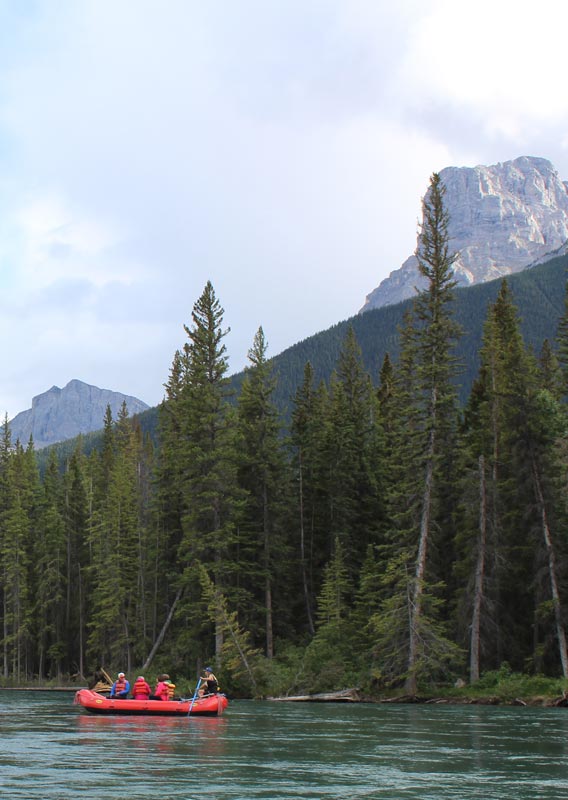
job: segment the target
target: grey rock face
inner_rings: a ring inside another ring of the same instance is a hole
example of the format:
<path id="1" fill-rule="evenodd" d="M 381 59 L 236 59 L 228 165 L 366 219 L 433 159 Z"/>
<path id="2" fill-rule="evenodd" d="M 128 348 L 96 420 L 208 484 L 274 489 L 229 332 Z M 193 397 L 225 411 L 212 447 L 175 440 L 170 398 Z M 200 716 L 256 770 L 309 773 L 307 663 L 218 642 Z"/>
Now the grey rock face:
<path id="1" fill-rule="evenodd" d="M 56 386 L 33 398 L 31 409 L 19 413 L 9 424 L 13 441 L 19 440 L 25 446 L 32 435 L 36 449 L 89 432 L 102 429 L 108 404 L 115 420 L 125 401 L 130 415 L 144 411 L 149 407 L 139 399 L 113 391 L 95 387 L 77 380 L 72 380 L 62 389 Z"/>
<path id="2" fill-rule="evenodd" d="M 552 164 L 546 159 L 531 157 L 520 158 L 491 166 L 463 167 L 447 167 L 440 172 L 440 177 L 446 188 L 445 203 L 450 218 L 448 230 L 451 250 L 459 254 L 454 265 L 455 279 L 462 285 L 470 285 L 498 278 L 524 269 L 564 251 L 568 238 L 568 184 L 562 182 Z M 405 262 L 368 295 L 361 311 L 396 303 L 414 295 L 416 287 L 422 288 L 424 284 L 419 274 L 415 255 L 411 255 Z"/>

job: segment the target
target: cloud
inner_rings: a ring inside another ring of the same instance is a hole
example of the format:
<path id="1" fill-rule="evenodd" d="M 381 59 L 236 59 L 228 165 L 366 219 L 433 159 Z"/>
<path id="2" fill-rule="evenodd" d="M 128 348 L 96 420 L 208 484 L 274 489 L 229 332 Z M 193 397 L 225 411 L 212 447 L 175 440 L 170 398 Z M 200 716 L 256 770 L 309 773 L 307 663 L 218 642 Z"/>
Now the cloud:
<path id="1" fill-rule="evenodd" d="M 526 126 L 553 125 L 564 119 L 568 110 L 568 99 L 564 90 L 564 31 L 568 22 L 568 9 L 552 0 L 543 0 L 536 11 L 534 4 L 523 0 L 480 0 L 475 5 L 451 0 L 436 0 L 429 5 L 430 12 L 412 32 L 412 39 L 398 73 L 397 90 L 405 96 L 405 106 L 420 110 L 431 106 L 445 108 L 452 106 L 467 118 L 476 117 L 480 122 L 480 147 L 495 138 L 521 143 L 526 139 Z M 546 41 L 546 57 L 542 58 L 542 43 Z"/>
<path id="2" fill-rule="evenodd" d="M 555 25 L 545 24 L 553 2 L 544 0 L 537 13 L 548 33 L 547 59 L 535 59 L 535 22 L 527 4 L 482 0 L 475 6 L 441 0 L 425 4 L 414 0 L 240 1 L 140 0 L 135 4 L 121 0 L 40 0 L 11 7 L 3 17 L 0 41 L 0 336 L 11 344 L 0 400 L 12 415 L 29 406 L 32 396 L 74 377 L 158 403 L 175 348 L 186 340 L 182 327 L 208 278 L 212 280 L 232 331 L 227 341 L 233 370 L 243 366 L 257 326 L 263 325 L 272 354 L 356 312 L 369 292 L 414 250 L 420 201 L 432 172 L 453 164 L 493 163 L 527 153 L 549 157 L 568 178 L 560 38 L 567 12 L 554 8 Z"/>

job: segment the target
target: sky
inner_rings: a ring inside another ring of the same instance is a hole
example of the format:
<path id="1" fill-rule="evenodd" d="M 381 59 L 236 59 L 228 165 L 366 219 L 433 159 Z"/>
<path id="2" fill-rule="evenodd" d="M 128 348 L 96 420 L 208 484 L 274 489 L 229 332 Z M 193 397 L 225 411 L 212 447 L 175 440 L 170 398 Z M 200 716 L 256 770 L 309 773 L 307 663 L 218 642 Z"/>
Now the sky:
<path id="1" fill-rule="evenodd" d="M 0 413 L 9 417 L 32 406 L 32 397 L 74 379 L 139 397 L 151 406 L 161 401 L 175 351 L 184 346 L 194 304 L 209 279 L 223 308 L 230 373 L 243 369 L 256 331 L 262 326 L 272 355 L 359 312 L 367 295 L 414 251 L 421 204 L 431 174 L 448 166 L 488 165 L 526 155 L 549 158 L 563 180 L 568 179 L 568 100 L 565 59 L 568 4 L 543 0 L 536 5 L 521 0 L 181 0 L 0 0 Z"/>

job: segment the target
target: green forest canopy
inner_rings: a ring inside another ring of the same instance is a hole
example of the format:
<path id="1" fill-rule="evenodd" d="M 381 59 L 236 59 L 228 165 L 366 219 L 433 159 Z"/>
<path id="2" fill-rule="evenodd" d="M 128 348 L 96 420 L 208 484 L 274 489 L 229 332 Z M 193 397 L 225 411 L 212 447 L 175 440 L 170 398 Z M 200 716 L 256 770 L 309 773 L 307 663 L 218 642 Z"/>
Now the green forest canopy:
<path id="1" fill-rule="evenodd" d="M 40 474 L 35 450 L 12 442 L 6 420 L 0 446 L 0 508 L 2 675 L 5 683 L 89 673 L 97 663 L 131 672 L 145 665 L 192 677 L 205 660 L 216 662 L 228 691 L 259 694 L 335 688 L 355 681 L 371 690 L 440 680 L 471 679 L 506 663 L 516 670 L 566 675 L 564 630 L 567 598 L 566 420 L 566 357 L 564 291 L 566 259 L 562 258 L 501 281 L 461 291 L 448 284 L 448 303 L 441 309 L 409 302 L 357 316 L 270 359 L 262 328 L 251 345 L 250 366 L 238 379 L 228 377 L 222 309 L 210 283 L 195 304 L 184 341 L 173 358 L 164 404 L 154 414 L 155 437 L 143 430 L 144 415 L 131 420 L 125 408 L 116 421 L 108 415 L 96 445 L 87 450 L 79 438 L 59 468 L 57 448 L 49 448 Z M 459 322 L 463 335 L 432 336 L 442 318 Z M 455 357 L 467 367 L 460 377 L 452 377 Z M 280 413 L 286 405 L 288 425 L 283 431 Z M 409 617 L 409 600 L 421 614 Z M 429 371 L 435 346 L 437 369 Z M 423 569 L 415 569 L 422 548 Z"/>

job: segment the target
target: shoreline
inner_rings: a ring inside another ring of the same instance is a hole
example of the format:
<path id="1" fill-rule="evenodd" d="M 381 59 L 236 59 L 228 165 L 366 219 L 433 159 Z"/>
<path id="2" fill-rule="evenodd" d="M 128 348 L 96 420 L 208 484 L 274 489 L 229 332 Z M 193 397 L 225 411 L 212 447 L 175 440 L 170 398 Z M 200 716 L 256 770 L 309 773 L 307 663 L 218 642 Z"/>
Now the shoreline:
<path id="1" fill-rule="evenodd" d="M 514 697 L 514 698 L 491 695 L 477 697 L 469 696 L 457 697 L 400 695 L 389 697 L 380 697 L 364 695 L 354 688 L 337 692 L 333 692 L 307 695 L 285 696 L 271 696 L 259 699 L 271 702 L 371 704 L 380 705 L 469 705 L 502 706 L 540 707 L 557 708 L 568 707 L 568 696 L 553 696 L 539 695 Z M 75 693 L 82 688 L 88 688 L 81 686 L 18 686 L 16 687 L 0 687 L 1 691 Z M 236 698 L 246 700 L 252 700 L 255 698 Z"/>
<path id="2" fill-rule="evenodd" d="M 568 707 L 568 695 L 564 694 L 560 696 L 540 695 L 509 697 L 502 697 L 495 694 L 477 697 L 469 695 L 460 696 L 420 695 L 398 695 L 390 697 L 381 697 L 365 695 L 355 688 L 351 688 L 337 692 L 291 696 L 269 697 L 264 699 L 274 702 L 337 703 L 362 703 L 382 705 L 391 704 L 436 705 L 475 705 L 498 706 L 555 707 Z"/>

